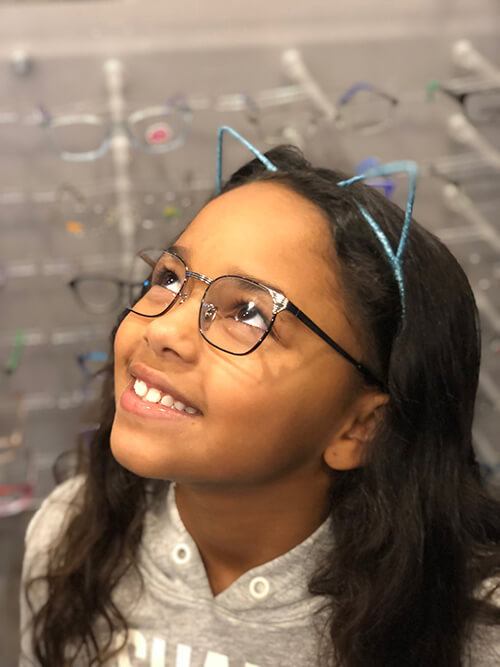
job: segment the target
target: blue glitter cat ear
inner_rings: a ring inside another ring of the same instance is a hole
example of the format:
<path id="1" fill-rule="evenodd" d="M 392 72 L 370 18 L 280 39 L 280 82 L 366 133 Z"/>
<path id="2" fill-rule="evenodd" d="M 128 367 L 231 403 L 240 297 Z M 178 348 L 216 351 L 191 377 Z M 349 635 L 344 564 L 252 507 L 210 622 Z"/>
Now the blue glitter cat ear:
<path id="1" fill-rule="evenodd" d="M 229 133 L 239 141 L 255 155 L 266 167 L 269 171 L 277 171 L 277 167 L 263 154 L 237 132 L 229 126 L 221 126 L 218 131 L 217 156 L 216 195 L 220 194 L 222 187 L 222 166 L 223 144 L 223 137 L 225 132 Z"/>
<path id="2" fill-rule="evenodd" d="M 385 177 L 399 173 L 407 173 L 409 177 L 409 192 L 405 212 L 403 225 L 397 251 L 394 251 L 384 233 L 367 210 L 362 205 L 358 203 L 359 210 L 372 229 L 387 255 L 397 283 L 399 291 L 403 317 L 406 311 L 402 259 L 410 228 L 418 173 L 418 167 L 416 163 L 411 161 L 395 161 L 369 169 L 351 178 L 337 183 L 340 186 L 347 186 L 359 181 L 381 176 Z M 221 126 L 218 131 L 217 160 L 216 195 L 220 194 L 222 187 L 222 167 L 223 139 L 224 133 L 228 132 L 253 153 L 264 165 L 270 171 L 278 171 L 277 167 L 263 154 L 237 132 L 229 126 Z"/>
<path id="3" fill-rule="evenodd" d="M 390 262 L 399 289 L 403 318 L 406 311 L 402 257 L 408 237 L 411 223 L 418 171 L 417 163 L 410 161 L 397 161 L 374 167 L 352 178 L 336 183 L 340 186 L 347 186 L 359 181 L 379 176 L 387 176 L 398 173 L 407 173 L 409 178 L 409 189 L 408 198 L 405 210 L 404 221 L 396 253 L 392 248 L 385 234 L 367 210 L 358 202 L 358 206 L 363 216 L 371 227 L 382 246 Z"/>
<path id="4" fill-rule="evenodd" d="M 393 192 L 395 190 L 396 184 L 394 180 L 388 177 L 377 177 L 377 178 L 366 179 L 366 184 L 370 186 L 382 189 L 386 198 L 390 199 Z M 358 175 L 362 174 L 369 169 L 379 166 L 381 163 L 379 159 L 375 157 L 367 157 L 356 165 L 355 170 L 355 174 Z"/>

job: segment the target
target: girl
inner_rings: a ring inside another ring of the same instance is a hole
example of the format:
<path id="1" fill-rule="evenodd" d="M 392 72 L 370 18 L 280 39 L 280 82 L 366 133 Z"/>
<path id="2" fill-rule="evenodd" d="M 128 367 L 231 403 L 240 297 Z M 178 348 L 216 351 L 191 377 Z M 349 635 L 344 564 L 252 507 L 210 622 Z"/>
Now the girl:
<path id="1" fill-rule="evenodd" d="M 104 387 L 100 425 L 80 474 L 55 489 L 34 517 L 27 531 L 21 602 L 22 666 L 102 665 L 167 667 L 251 667 L 333 665 L 344 667 L 483 667 L 500 664 L 498 591 L 500 506 L 483 488 L 470 436 L 478 377 L 480 337 L 473 295 L 461 267 L 438 239 L 414 222 L 409 230 L 412 196 L 405 213 L 372 188 L 330 170 L 311 166 L 295 148 L 282 146 L 257 157 L 234 173 L 220 193 L 207 204 L 166 252 L 143 254 L 153 273 L 112 334 L 114 361 Z"/>

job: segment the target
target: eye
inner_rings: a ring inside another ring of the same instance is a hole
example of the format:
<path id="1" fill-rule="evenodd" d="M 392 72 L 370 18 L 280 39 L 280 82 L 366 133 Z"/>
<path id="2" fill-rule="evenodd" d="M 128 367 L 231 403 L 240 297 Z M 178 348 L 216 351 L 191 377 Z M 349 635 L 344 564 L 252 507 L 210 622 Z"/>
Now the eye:
<path id="1" fill-rule="evenodd" d="M 238 321 L 253 327 L 259 328 L 264 331 L 269 327 L 269 320 L 251 300 L 250 302 L 241 302 L 235 305 L 234 309 L 236 312 L 235 319 Z"/>
<path id="2" fill-rule="evenodd" d="M 179 278 L 175 272 L 167 268 L 163 268 L 157 272 L 153 273 L 153 278 L 151 284 L 166 288 L 174 292 L 178 292 L 182 286 L 182 282 Z"/>

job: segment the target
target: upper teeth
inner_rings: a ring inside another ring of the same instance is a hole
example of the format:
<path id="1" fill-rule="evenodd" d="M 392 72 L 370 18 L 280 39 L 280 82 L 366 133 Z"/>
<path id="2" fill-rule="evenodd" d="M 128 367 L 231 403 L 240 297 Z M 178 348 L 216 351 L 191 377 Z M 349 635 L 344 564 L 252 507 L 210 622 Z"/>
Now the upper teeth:
<path id="1" fill-rule="evenodd" d="M 190 414 L 194 414 L 198 411 L 190 406 L 186 406 L 182 401 L 177 401 L 171 396 L 167 394 L 162 394 L 157 388 L 149 388 L 143 380 L 136 379 L 134 385 L 134 390 L 137 396 L 144 399 L 146 401 L 153 403 L 160 403 L 164 406 L 177 409 L 179 411 L 183 411 Z"/>

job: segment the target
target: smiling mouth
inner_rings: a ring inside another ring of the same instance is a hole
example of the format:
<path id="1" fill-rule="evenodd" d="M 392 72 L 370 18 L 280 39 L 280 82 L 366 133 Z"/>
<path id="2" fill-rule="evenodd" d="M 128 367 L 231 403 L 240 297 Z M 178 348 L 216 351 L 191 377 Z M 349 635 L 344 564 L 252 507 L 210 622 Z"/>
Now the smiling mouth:
<path id="1" fill-rule="evenodd" d="M 155 404 L 159 404 L 165 407 L 170 408 L 192 415 L 201 414 L 197 409 L 185 404 L 181 401 L 177 400 L 169 394 L 161 391 L 155 387 L 150 387 L 142 380 L 136 378 L 133 385 L 133 391 L 143 402 Z"/>
<path id="2" fill-rule="evenodd" d="M 127 368 L 128 374 L 132 381 L 130 386 L 131 392 L 140 403 L 152 408 L 154 406 L 161 407 L 194 416 L 203 414 L 195 403 L 194 393 L 191 389 L 183 391 L 181 386 L 177 387 L 177 379 L 169 377 L 156 368 L 140 361 L 136 360 L 130 363 Z"/>

